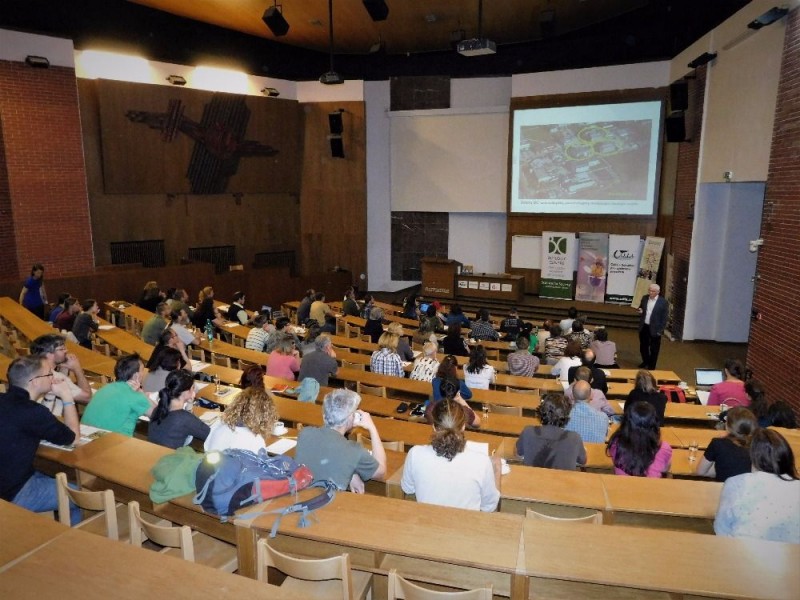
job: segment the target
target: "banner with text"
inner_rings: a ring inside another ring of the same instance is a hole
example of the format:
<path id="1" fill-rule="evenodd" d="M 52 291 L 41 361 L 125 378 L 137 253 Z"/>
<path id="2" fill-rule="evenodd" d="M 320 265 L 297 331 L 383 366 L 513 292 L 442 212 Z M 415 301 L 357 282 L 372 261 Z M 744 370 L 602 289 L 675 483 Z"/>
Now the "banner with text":
<path id="1" fill-rule="evenodd" d="M 609 233 L 595 233 L 581 232 L 579 238 L 579 257 L 575 300 L 603 303 L 606 288 L 609 242 Z"/>
<path id="2" fill-rule="evenodd" d="M 575 234 L 563 232 L 543 232 L 542 241 L 540 297 L 563 299 L 572 299 L 572 284 L 575 261 Z"/>
<path id="3" fill-rule="evenodd" d="M 638 307 L 638 303 L 641 298 L 648 293 L 648 289 L 651 283 L 655 283 L 665 242 L 664 238 L 647 236 L 645 242 L 639 267 L 634 296 L 631 305 Z"/>
<path id="4" fill-rule="evenodd" d="M 637 235 L 613 235 L 609 235 L 609 251 L 608 274 L 605 298 L 605 303 L 618 304 L 629 304 L 633 301 L 640 255 L 641 238 Z"/>

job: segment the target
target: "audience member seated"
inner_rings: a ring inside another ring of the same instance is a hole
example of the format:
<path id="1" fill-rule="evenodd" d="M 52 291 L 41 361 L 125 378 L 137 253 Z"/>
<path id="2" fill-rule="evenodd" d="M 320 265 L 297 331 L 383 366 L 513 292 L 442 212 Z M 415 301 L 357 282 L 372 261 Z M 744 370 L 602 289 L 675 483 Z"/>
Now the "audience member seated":
<path id="1" fill-rule="evenodd" d="M 275 322 L 274 329 L 270 333 L 265 344 L 265 350 L 268 354 L 274 351 L 274 350 L 285 337 L 289 335 L 295 344 L 295 347 L 299 348 L 301 343 L 295 332 L 294 328 L 291 323 L 288 317 L 280 317 Z"/>
<path id="2" fill-rule="evenodd" d="M 729 408 L 736 406 L 749 406 L 750 400 L 745 390 L 744 377 L 744 368 L 741 361 L 733 359 L 727 359 L 724 367 L 725 379 L 723 382 L 716 384 L 711 388 L 707 404 L 711 406 L 724 404 Z"/>
<path id="3" fill-rule="evenodd" d="M 315 342 L 318 337 L 323 333 L 322 329 L 315 321 L 309 320 L 305 330 L 306 332 L 300 346 L 301 355 L 305 356 L 307 354 L 314 352 L 317 348 Z"/>
<path id="4" fill-rule="evenodd" d="M 698 475 L 713 478 L 717 481 L 723 482 L 731 477 L 751 471 L 750 448 L 752 436 L 758 427 L 757 421 L 754 414 L 745 407 L 735 407 L 728 412 L 726 420 L 727 436 L 712 439 L 707 448 L 697 467 Z"/>
<path id="5" fill-rule="evenodd" d="M 443 321 L 438 317 L 436 306 L 432 303 L 427 306 L 425 314 L 420 316 L 420 327 L 423 328 L 427 331 L 431 331 L 435 333 L 444 331 L 444 326 Z"/>
<path id="6" fill-rule="evenodd" d="M 335 316 L 325 301 L 327 296 L 322 292 L 317 292 L 314 297 L 314 300 L 311 305 L 309 314 L 309 318 L 313 319 L 322 325 L 324 324 L 327 316 L 331 315 Z"/>
<path id="7" fill-rule="evenodd" d="M 142 329 L 141 336 L 143 341 L 152 345 L 156 344 L 160 336 L 168 326 L 167 319 L 170 313 L 170 306 L 165 302 L 160 302 L 156 307 L 155 313 L 144 325 Z"/>
<path id="8" fill-rule="evenodd" d="M 550 393 L 543 395 L 539 410 L 542 426 L 526 426 L 516 443 L 516 454 L 521 457 L 524 464 L 530 466 L 567 470 L 576 470 L 578 466 L 586 464 L 587 456 L 581 438 L 577 433 L 564 430 L 569 418 L 570 406 L 561 394 Z"/>
<path id="9" fill-rule="evenodd" d="M 472 397 L 472 392 L 463 379 L 459 379 L 457 371 L 458 366 L 457 359 L 452 355 L 447 355 L 441 362 L 435 376 L 432 381 L 432 388 L 431 401 L 436 402 L 442 399 L 441 390 L 441 385 L 443 380 L 450 380 L 455 381 L 459 389 L 458 394 L 465 400 L 470 400 Z"/>
<path id="10" fill-rule="evenodd" d="M 177 370 L 183 370 L 182 365 L 184 362 L 179 351 L 169 347 L 164 347 L 158 354 L 154 353 L 155 361 L 149 361 L 147 366 L 148 372 L 142 385 L 142 391 L 149 394 L 158 392 L 164 388 L 166 380 L 169 374 Z M 191 372 L 184 371 L 191 378 Z"/>
<path id="11" fill-rule="evenodd" d="M 560 321 L 559 326 L 561 335 L 568 336 L 572 331 L 572 325 L 574 321 L 578 316 L 577 308 L 573 306 L 568 309 L 568 317 Z"/>
<path id="12" fill-rule="evenodd" d="M 568 340 L 578 340 L 582 350 L 586 350 L 589 346 L 593 339 L 592 333 L 584 329 L 583 322 L 579 319 L 575 319 L 572 324 L 571 328 L 571 332 L 567 337 Z"/>
<path id="13" fill-rule="evenodd" d="M 316 293 L 314 289 L 308 289 L 299 304 L 296 315 L 296 321 L 300 326 L 305 325 L 306 321 L 310 318 L 310 309 Z"/>
<path id="14" fill-rule="evenodd" d="M 768 417 L 769 405 L 763 385 L 758 381 L 754 379 L 748 379 L 745 384 L 745 391 L 750 401 L 749 408 L 756 418 L 758 422 L 758 427 L 765 427 L 769 426 L 770 422 Z"/>
<path id="15" fill-rule="evenodd" d="M 778 400 L 771 405 L 768 412 L 769 427 L 779 427 L 789 429 L 795 429 L 798 427 L 795 413 L 790 405 L 786 402 L 782 400 Z"/>
<path id="16" fill-rule="evenodd" d="M 492 326 L 488 309 L 482 307 L 477 313 L 477 319 L 472 323 L 471 327 L 470 338 L 479 341 L 487 340 L 492 341 L 499 341 L 499 334 Z"/>
<path id="17" fill-rule="evenodd" d="M 239 385 L 242 389 L 246 389 L 250 387 L 255 387 L 263 389 L 265 388 L 264 380 L 265 372 L 265 368 L 260 365 L 252 365 L 243 371 L 240 380 Z"/>
<path id="18" fill-rule="evenodd" d="M 593 408 L 602 412 L 610 417 L 616 417 L 616 412 L 614 407 L 610 404 L 605 395 L 601 390 L 591 387 L 591 395 L 588 403 Z M 568 387 L 564 391 L 565 397 L 570 403 L 574 402 L 574 394 L 573 392 L 575 384 L 580 381 L 588 382 L 591 386 L 592 372 L 588 367 L 583 366 L 576 368 L 575 375 L 575 381 Z"/>
<path id="19" fill-rule="evenodd" d="M 185 289 L 176 289 L 172 297 L 172 301 L 170 304 L 170 308 L 173 313 L 179 313 L 182 309 L 185 310 L 190 320 L 193 315 L 193 311 L 188 304 L 189 300 L 189 296 Z"/>
<path id="20" fill-rule="evenodd" d="M 615 369 L 619 368 L 616 359 L 617 351 L 615 342 L 608 340 L 608 333 L 605 327 L 601 327 L 594 330 L 594 340 L 590 343 L 589 348 L 594 352 L 596 357 L 595 364 L 598 368 L 609 369 Z"/>
<path id="21" fill-rule="evenodd" d="M 213 298 L 214 298 L 214 290 L 210 285 L 202 289 L 198 295 L 198 304 L 196 309 L 192 318 L 192 323 L 199 329 L 204 330 L 208 321 L 214 321 L 216 317 Z"/>
<path id="22" fill-rule="evenodd" d="M 369 319 L 371 311 L 375 306 L 375 301 L 374 297 L 370 294 L 365 294 L 359 316 L 364 319 Z"/>
<path id="23" fill-rule="evenodd" d="M 553 324 L 550 319 L 545 319 L 542 326 L 538 331 L 537 336 L 538 340 L 535 350 L 541 359 L 545 356 L 545 348 L 546 340 L 550 337 Z M 560 327 L 559 332 L 560 334 Z"/>
<path id="24" fill-rule="evenodd" d="M 66 300 L 72 297 L 70 293 L 65 292 L 60 294 L 59 295 L 56 304 L 50 312 L 48 316 L 48 322 L 55 323 L 56 319 L 65 308 L 65 304 Z M 71 327 L 66 330 L 71 330 Z"/>
<path id="25" fill-rule="evenodd" d="M 75 320 L 81 309 L 81 306 L 76 298 L 69 298 L 65 300 L 63 309 L 59 315 L 53 320 L 54 327 L 59 331 L 64 331 L 71 332 L 73 328 Z"/>
<path id="26" fill-rule="evenodd" d="M 442 348 L 443 352 L 449 355 L 460 356 L 469 356 L 470 353 L 467 341 L 462 335 L 461 325 L 459 323 L 455 323 L 448 327 L 447 333 L 442 340 Z"/>
<path id="27" fill-rule="evenodd" d="M 446 318 L 445 325 L 449 328 L 457 323 L 463 327 L 470 328 L 470 321 L 464 314 L 460 304 L 453 304 L 449 313 Z"/>
<path id="28" fill-rule="evenodd" d="M 31 355 L 44 359 L 45 363 L 53 373 L 53 384 L 63 383 L 69 388 L 72 401 L 86 404 L 91 400 L 92 391 L 78 358 L 74 353 L 67 353 L 66 340 L 63 336 L 56 334 L 46 334 L 35 339 L 30 346 Z M 62 399 L 58 397 L 56 393 L 51 391 L 41 397 L 40 402 L 55 416 L 62 416 Z M 75 376 L 75 383 L 71 380 L 70 375 Z"/>
<path id="29" fill-rule="evenodd" d="M 313 473 L 315 482 L 332 480 L 340 490 L 348 489 L 357 493 L 364 493 L 364 481 L 386 476 L 386 455 L 377 428 L 369 414 L 358 409 L 361 399 L 357 393 L 346 389 L 336 389 L 327 394 L 323 401 L 323 427 L 303 427 L 298 436 L 295 458 L 298 462 L 309 467 Z M 357 442 L 346 440 L 347 433 L 356 426 L 368 431 L 371 442 L 371 453 Z"/>
<path id="30" fill-rule="evenodd" d="M 8 391 L 0 395 L 0 404 L 3 408 L 3 417 L 0 421 L 0 450 L 7 459 L 0 461 L 0 498 L 34 512 L 48 512 L 58 510 L 56 483 L 54 479 L 34 469 L 34 460 L 41 440 L 60 445 L 71 445 L 80 435 L 78 414 L 69 387 L 64 381 L 54 382 L 51 369 L 46 360 L 36 356 L 27 356 L 15 359 L 8 368 L 7 377 L 9 385 Z M 54 417 L 48 409 L 37 403 L 45 394 L 52 392 L 61 398 L 63 403 L 63 423 Z M 70 517 L 73 525 L 81 520 L 81 510 L 70 503 Z"/>
<path id="31" fill-rule="evenodd" d="M 170 323 L 169 328 L 174 331 L 186 348 L 192 344 L 199 345 L 200 341 L 200 332 L 193 332 L 190 328 L 191 323 L 189 315 L 184 307 L 180 307 L 177 311 L 173 310 L 170 314 Z"/>
<path id="32" fill-rule="evenodd" d="M 294 380 L 301 367 L 299 350 L 295 347 L 295 342 L 292 335 L 287 333 L 283 333 L 274 350 L 269 356 L 266 373 L 269 376 L 287 379 Z"/>
<path id="33" fill-rule="evenodd" d="M 714 524 L 716 535 L 759 539 L 800 544 L 800 484 L 792 450 L 784 437 L 772 430 L 761 428 L 754 433 L 751 444 L 751 454 L 752 472 L 732 477 L 724 483 Z"/>
<path id="34" fill-rule="evenodd" d="M 544 345 L 544 356 L 545 364 L 554 365 L 564 356 L 567 345 L 567 338 L 563 336 L 559 325 L 554 325 L 550 330 L 549 336 L 545 338 Z"/>
<path id="35" fill-rule="evenodd" d="M 337 320 L 336 315 L 331 313 L 325 316 L 325 322 L 321 325 L 320 330 L 321 333 L 327 333 L 331 335 L 335 335 L 337 331 Z M 311 320 L 311 324 L 315 321 Z"/>
<path id="36" fill-rule="evenodd" d="M 571 410 L 565 430 L 577 433 L 584 443 L 605 443 L 608 432 L 609 424 L 608 416 L 602 412 L 591 407 L 589 401 L 593 390 L 587 381 L 576 381 L 572 388 L 575 403 Z"/>
<path id="37" fill-rule="evenodd" d="M 421 322 L 420 327 L 413 332 L 412 339 L 413 343 L 421 345 L 429 341 L 438 344 L 438 339 L 433 330 L 428 328 L 429 326 L 427 322 Z"/>
<path id="38" fill-rule="evenodd" d="M 521 335 L 516 338 L 516 351 L 508 355 L 507 360 L 509 373 L 516 376 L 533 377 L 537 370 L 540 363 L 539 359 L 531 354 L 529 350 L 530 338 L 524 335 Z"/>
<path id="39" fill-rule="evenodd" d="M 464 368 L 464 379 L 467 386 L 472 389 L 489 389 L 491 384 L 495 382 L 496 374 L 495 370 L 492 365 L 488 364 L 486 352 L 483 346 L 478 344 L 471 349 L 469 361 Z"/>
<path id="40" fill-rule="evenodd" d="M 625 412 L 637 402 L 642 401 L 646 402 L 652 405 L 656 412 L 659 426 L 663 426 L 665 410 L 667 402 L 667 397 L 658 387 L 655 378 L 649 370 L 641 369 L 637 371 L 634 383 L 634 387 L 628 395 L 625 404 Z"/>
<path id="41" fill-rule="evenodd" d="M 270 323 L 266 315 L 260 314 L 255 316 L 252 322 L 252 327 L 245 341 L 245 348 L 256 351 L 262 352 L 266 352 L 267 345 L 271 335 L 275 331 L 275 327 Z"/>
<path id="42" fill-rule="evenodd" d="M 321 334 L 315 339 L 316 350 L 312 352 L 308 352 L 303 355 L 299 372 L 298 381 L 302 381 L 306 378 L 311 378 L 317 381 L 320 386 L 328 386 L 330 376 L 335 376 L 338 370 L 338 364 L 336 358 L 336 354 L 329 334 Z"/>
<path id="43" fill-rule="evenodd" d="M 510 341 L 513 341 L 517 339 L 522 331 L 524 323 L 519 317 L 517 308 L 510 308 L 509 315 L 501 321 L 498 332 L 504 334 L 503 339 Z"/>
<path id="44" fill-rule="evenodd" d="M 362 334 L 370 336 L 371 343 L 378 343 L 379 338 L 384 334 L 383 325 L 384 311 L 379 307 L 373 307 L 367 320 L 362 330 Z"/>
<path id="45" fill-rule="evenodd" d="M 403 328 L 401 324 L 396 322 L 392 322 L 387 325 L 386 331 L 395 335 L 398 336 L 398 343 L 397 352 L 403 362 L 410 362 L 414 360 L 414 354 L 408 342 L 407 338 L 404 334 Z"/>
<path id="46" fill-rule="evenodd" d="M 417 445 L 410 449 L 405 461 L 401 483 L 401 487 L 406 494 L 415 494 L 418 502 L 489 512 L 496 510 L 500 495 L 499 491 L 501 472 L 500 458 L 472 451 L 465 451 L 466 443 L 463 431 L 471 418 L 462 404 L 450 399 L 445 399 L 433 405 L 431 414 L 434 431 L 430 445 Z M 458 389 L 451 385 L 453 391 Z"/>
<path id="47" fill-rule="evenodd" d="M 93 333 L 99 330 L 99 323 L 94 319 L 99 311 L 98 303 L 93 299 L 86 299 L 81 304 L 82 312 L 76 316 L 72 330 L 73 334 L 81 346 L 91 350 L 92 348 L 91 338 Z"/>
<path id="48" fill-rule="evenodd" d="M 180 355 L 179 368 L 191 371 L 191 361 L 186 351 L 186 347 L 180 339 L 175 331 L 171 329 L 166 329 L 161 335 L 146 364 L 147 371 L 152 371 L 158 368 L 161 362 L 160 353 L 167 349 L 172 349 L 177 351 Z M 159 391 L 157 389 L 152 391 Z"/>
<path id="49" fill-rule="evenodd" d="M 119 358 L 114 368 L 115 382 L 106 385 L 96 392 L 83 414 L 82 423 L 129 436 L 133 435 L 137 421 L 143 415 L 149 417 L 155 406 L 142 391 L 141 383 L 144 377 L 144 365 L 137 353 Z"/>
<path id="50" fill-rule="evenodd" d="M 243 325 L 249 322 L 249 317 L 247 312 L 244 307 L 246 299 L 245 293 L 241 291 L 236 291 L 233 296 L 232 301 L 225 316 L 228 320 Z"/>
<path id="51" fill-rule="evenodd" d="M 342 314 L 345 316 L 349 316 L 358 317 L 360 313 L 358 304 L 355 297 L 355 290 L 351 285 L 345 292 L 342 304 Z"/>
<path id="52" fill-rule="evenodd" d="M 415 362 L 409 378 L 413 380 L 426 381 L 432 381 L 436 374 L 439 368 L 439 362 L 436 357 L 438 346 L 435 342 L 430 341 L 426 341 L 423 346 L 423 350 L 421 355 Z"/>
<path id="53" fill-rule="evenodd" d="M 606 395 L 608 392 L 608 386 L 605 372 L 600 368 L 596 366 L 596 359 L 594 351 L 590 349 L 585 349 L 581 354 L 581 365 L 590 369 L 592 376 L 590 382 L 592 387 L 601 391 Z M 570 384 L 574 380 L 576 370 L 580 367 L 570 367 L 568 371 L 568 381 Z"/>
<path id="54" fill-rule="evenodd" d="M 266 439 L 272 434 L 273 426 L 279 417 L 270 393 L 265 390 L 262 386 L 253 385 L 239 393 L 227 407 L 220 418 L 212 425 L 204 446 L 205 452 L 219 451 L 231 448 L 242 449 L 257 453 L 261 449 L 266 447 Z"/>
<path id="55" fill-rule="evenodd" d="M 466 414 L 466 424 L 471 427 L 478 428 L 481 422 L 480 417 L 474 412 L 460 393 L 461 387 L 460 381 L 452 378 L 440 378 L 438 381 L 438 399 L 428 403 L 426 407 L 425 416 L 426 421 L 433 426 L 434 422 L 433 411 L 436 405 L 446 401 L 451 401 L 460 405 Z"/>
<path id="56" fill-rule="evenodd" d="M 139 299 L 136 304 L 140 307 L 150 312 L 156 312 L 156 308 L 159 303 L 165 300 L 165 296 L 162 293 L 157 282 L 155 281 L 148 281 L 145 285 Z"/>
<path id="57" fill-rule="evenodd" d="M 148 427 L 148 441 L 164 446 L 175 449 L 189 444 L 193 438 L 202 441 L 206 439 L 210 431 L 209 426 L 191 412 L 195 396 L 194 381 L 190 373 L 180 370 L 173 370 L 166 378 L 164 387 L 159 392 L 159 400 L 151 415 Z"/>
<path id="58" fill-rule="evenodd" d="M 568 384 L 569 369 L 572 367 L 578 367 L 582 365 L 581 357 L 582 353 L 579 342 L 575 340 L 568 340 L 564 354 L 554 365 L 550 373 L 559 379 L 565 389 Z"/>
<path id="59" fill-rule="evenodd" d="M 409 319 L 418 320 L 420 316 L 419 311 L 419 301 L 416 294 L 411 294 L 405 298 L 403 302 L 403 309 L 402 316 Z"/>
<path id="60" fill-rule="evenodd" d="M 374 373 L 385 375 L 390 375 L 400 377 L 404 377 L 404 370 L 402 360 L 397 353 L 399 337 L 389 332 L 385 332 L 378 340 L 379 349 L 373 352 L 370 361 L 370 370 Z"/>
<path id="61" fill-rule="evenodd" d="M 670 469 L 672 449 L 668 443 L 661 440 L 658 416 L 654 406 L 644 401 L 628 402 L 620 426 L 611 436 L 608 442 L 606 452 L 612 459 L 616 474 L 643 477 L 659 478 Z"/>

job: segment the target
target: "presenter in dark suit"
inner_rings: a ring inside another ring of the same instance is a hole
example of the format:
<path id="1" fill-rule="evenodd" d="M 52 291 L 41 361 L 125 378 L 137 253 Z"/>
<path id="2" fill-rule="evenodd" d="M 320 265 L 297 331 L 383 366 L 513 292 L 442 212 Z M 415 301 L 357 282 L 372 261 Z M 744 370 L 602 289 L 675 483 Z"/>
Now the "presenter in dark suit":
<path id="1" fill-rule="evenodd" d="M 668 303 L 660 294 L 660 286 L 651 283 L 648 295 L 642 297 L 638 310 L 640 317 L 639 333 L 642 362 L 638 367 L 650 370 L 655 369 L 660 349 L 662 335 L 667 323 L 668 315 Z"/>

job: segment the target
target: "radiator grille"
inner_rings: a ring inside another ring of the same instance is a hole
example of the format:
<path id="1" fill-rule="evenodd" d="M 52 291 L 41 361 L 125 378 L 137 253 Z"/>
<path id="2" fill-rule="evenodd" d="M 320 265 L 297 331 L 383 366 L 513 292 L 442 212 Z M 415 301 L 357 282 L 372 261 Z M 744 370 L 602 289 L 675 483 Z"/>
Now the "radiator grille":
<path id="1" fill-rule="evenodd" d="M 205 247 L 189 248 L 188 253 L 188 258 L 195 262 L 213 263 L 216 273 L 222 273 L 229 270 L 230 265 L 237 264 L 235 246 L 231 245 L 229 246 L 219 246 Z"/>
<path id="2" fill-rule="evenodd" d="M 145 267 L 162 267 L 166 265 L 164 240 L 149 240 L 145 241 L 112 242 L 110 245 L 111 261 L 112 265 L 125 264 L 136 264 L 140 263 Z"/>

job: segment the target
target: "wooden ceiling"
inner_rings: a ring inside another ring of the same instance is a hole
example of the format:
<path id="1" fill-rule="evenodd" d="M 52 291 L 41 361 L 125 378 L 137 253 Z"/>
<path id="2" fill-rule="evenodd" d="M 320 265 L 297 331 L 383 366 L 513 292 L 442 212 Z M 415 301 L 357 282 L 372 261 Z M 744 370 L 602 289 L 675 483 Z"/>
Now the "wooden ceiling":
<path id="1" fill-rule="evenodd" d="M 385 0 L 390 12 L 386 21 L 373 22 L 361 0 L 333 0 L 335 49 L 337 54 L 366 54 L 382 49 L 390 55 L 448 50 L 455 39 L 479 37 L 479 0 Z M 283 16 L 290 26 L 286 36 L 275 37 L 261 19 L 267 7 L 273 6 L 273 0 L 131 0 L 136 3 L 165 12 L 290 45 L 313 50 L 327 51 L 329 43 L 327 0 L 279 0 Z M 487 37 L 499 45 L 526 42 L 570 32 L 614 18 L 648 4 L 648 0 L 487 0 L 482 4 L 481 37 Z"/>

